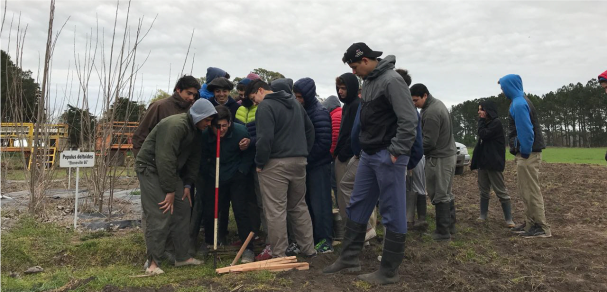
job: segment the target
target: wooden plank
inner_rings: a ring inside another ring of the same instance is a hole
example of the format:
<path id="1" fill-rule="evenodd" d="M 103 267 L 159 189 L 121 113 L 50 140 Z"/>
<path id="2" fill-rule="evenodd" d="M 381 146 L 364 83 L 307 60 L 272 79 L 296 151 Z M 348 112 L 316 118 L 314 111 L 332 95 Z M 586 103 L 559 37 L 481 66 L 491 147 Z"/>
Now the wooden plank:
<path id="1" fill-rule="evenodd" d="M 254 266 L 266 266 L 270 264 L 271 263 L 292 263 L 297 261 L 297 259 L 294 255 L 290 257 L 286 257 L 270 259 L 270 260 L 261 261 L 250 263 L 243 264 L 234 266 L 230 266 L 216 269 L 217 274 L 218 273 L 225 273 L 230 271 L 231 269 L 238 268 Z"/>
<path id="2" fill-rule="evenodd" d="M 297 263 L 277 264 L 273 264 L 268 266 L 260 267 L 252 267 L 236 268 L 231 270 L 230 272 L 239 272 L 258 271 L 262 270 L 273 271 L 285 271 L 294 269 L 301 270 L 308 270 L 309 268 L 309 264 L 304 262 L 305 263 Z"/>
<path id="3" fill-rule="evenodd" d="M 231 264 L 231 266 L 234 266 L 240 258 L 242 255 L 244 251 L 249 244 L 254 235 L 254 232 L 251 231 L 247 238 L 240 249 L 238 253 L 234 259 Z"/>

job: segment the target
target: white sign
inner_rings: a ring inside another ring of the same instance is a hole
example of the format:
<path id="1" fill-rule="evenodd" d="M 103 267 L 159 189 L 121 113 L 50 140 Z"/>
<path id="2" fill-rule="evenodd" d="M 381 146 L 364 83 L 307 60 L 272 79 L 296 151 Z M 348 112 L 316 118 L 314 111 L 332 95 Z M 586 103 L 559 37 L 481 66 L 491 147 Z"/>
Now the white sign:
<path id="1" fill-rule="evenodd" d="M 93 167 L 95 162 L 95 152 L 65 151 L 60 154 L 60 167 Z"/>
<path id="2" fill-rule="evenodd" d="M 60 167 L 68 167 L 70 170 L 70 178 L 71 176 L 71 168 L 76 166 L 76 175 L 75 198 L 74 221 L 74 230 L 76 230 L 77 226 L 78 203 L 79 181 L 79 167 L 93 167 L 95 159 L 95 152 L 81 152 L 78 150 L 75 151 L 63 151 L 60 155 Z M 68 189 L 69 187 L 69 181 L 68 183 Z"/>

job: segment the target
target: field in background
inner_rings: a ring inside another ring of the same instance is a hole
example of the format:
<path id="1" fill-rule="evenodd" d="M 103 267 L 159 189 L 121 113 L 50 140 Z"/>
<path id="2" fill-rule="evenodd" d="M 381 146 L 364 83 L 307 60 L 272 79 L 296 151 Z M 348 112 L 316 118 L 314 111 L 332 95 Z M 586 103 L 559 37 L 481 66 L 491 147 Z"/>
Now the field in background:
<path id="1" fill-rule="evenodd" d="M 545 148 L 542 153 L 542 160 L 549 163 L 564 163 L 587 164 L 607 165 L 607 161 L 605 161 L 605 155 L 607 148 L 574 148 L 552 147 Z M 507 148 L 506 153 L 506 160 L 514 160 L 514 156 L 509 153 Z M 468 147 L 468 152 L 472 157 L 473 154 L 474 147 Z"/>

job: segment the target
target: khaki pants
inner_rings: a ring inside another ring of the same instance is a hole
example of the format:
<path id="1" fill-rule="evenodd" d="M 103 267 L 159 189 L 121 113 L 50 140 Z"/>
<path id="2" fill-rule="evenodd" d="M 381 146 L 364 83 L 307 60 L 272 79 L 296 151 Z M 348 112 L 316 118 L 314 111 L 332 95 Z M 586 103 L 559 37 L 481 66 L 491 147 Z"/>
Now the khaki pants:
<path id="1" fill-rule="evenodd" d="M 511 199 L 507 192 L 504 182 L 503 172 L 499 171 L 478 169 L 478 184 L 480 193 L 480 197 L 486 199 L 490 199 L 490 194 L 492 188 L 501 202 L 507 202 Z"/>
<path id="2" fill-rule="evenodd" d="M 344 174 L 342 178 L 338 183 L 338 189 L 340 189 L 342 193 L 344 204 L 339 203 L 340 211 L 340 216 L 342 216 L 342 220 L 349 217 L 345 213 L 346 208 L 350 205 L 350 200 L 354 187 L 355 179 L 360 159 L 354 155 L 349 161 L 346 166 Z M 367 224 L 367 231 L 376 227 L 377 221 L 376 209 L 375 207 L 372 213 Z M 337 163 L 336 165 L 336 177 L 337 175 Z M 342 205 L 344 214 L 342 215 Z"/>
<path id="3" fill-rule="evenodd" d="M 345 219 L 347 217 L 346 212 L 346 208 L 349 203 L 351 192 L 351 188 L 349 193 L 347 196 L 345 195 L 340 182 L 341 182 L 343 178 L 346 173 L 348 164 L 354 157 L 344 162 L 342 162 L 336 158 L 334 163 L 335 171 L 335 176 L 337 187 L 337 192 L 335 195 L 339 209 L 340 216 Z M 353 186 L 353 179 L 352 181 L 352 188 Z"/>
<path id="4" fill-rule="evenodd" d="M 162 202 L 166 197 L 166 193 L 162 191 L 159 182 L 158 174 L 151 171 L 147 168 L 138 168 L 137 173 L 140 184 L 143 215 L 146 222 L 145 234 L 145 239 L 147 250 L 147 260 L 153 260 L 160 265 L 165 249 L 165 244 L 169 236 L 172 237 L 175 248 L 175 257 L 177 261 L 184 261 L 190 258 L 188 252 L 190 240 L 189 231 L 189 223 L 191 212 L 190 205 L 188 200 L 182 200 L 184 187 L 181 180 L 175 182 L 176 186 L 173 215 L 169 211 L 163 214 L 163 210 L 160 210 L 158 203 Z"/>
<path id="5" fill-rule="evenodd" d="M 547 235 L 551 235 L 550 225 L 546 222 L 545 213 L 544 202 L 539 183 L 539 169 L 541 162 L 541 152 L 532 152 L 527 160 L 520 156 L 520 153 L 516 155 L 515 160 L 517 167 L 517 190 L 522 199 L 525 206 L 525 212 L 526 230 L 528 231 L 532 226 L 537 225 L 541 227 Z"/>
<path id="6" fill-rule="evenodd" d="M 274 257 L 286 257 L 285 253 L 288 246 L 287 229 L 287 217 L 292 227 L 293 237 L 300 247 L 301 251 L 304 255 L 310 255 L 314 253 L 312 224 L 311 219 L 305 199 L 306 187 L 306 173 L 307 157 L 291 157 L 289 158 L 280 158 L 270 159 L 262 171 L 258 174 L 261 192 L 263 195 L 263 205 L 268 227 L 267 233 L 268 235 L 267 240 L 272 248 L 272 253 Z"/>
<path id="7" fill-rule="evenodd" d="M 426 157 L 425 171 L 427 192 L 433 205 L 440 203 L 449 203 L 454 200 L 454 196 L 452 193 L 452 184 L 454 176 L 456 163 L 456 155 L 448 157 L 443 157 L 439 158 L 435 157 Z"/>

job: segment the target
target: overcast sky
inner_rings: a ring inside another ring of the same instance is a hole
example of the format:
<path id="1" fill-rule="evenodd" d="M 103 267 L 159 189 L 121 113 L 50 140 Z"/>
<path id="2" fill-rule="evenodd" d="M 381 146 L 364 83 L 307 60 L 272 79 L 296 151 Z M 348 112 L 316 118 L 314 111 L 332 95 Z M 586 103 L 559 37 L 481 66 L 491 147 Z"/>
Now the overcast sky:
<path id="1" fill-rule="evenodd" d="M 195 56 L 192 74 L 197 77 L 205 76 L 208 66 L 223 68 L 233 77 L 243 77 L 256 67 L 277 71 L 294 80 L 310 76 L 316 81 L 317 92 L 322 98 L 335 94 L 334 78 L 350 70 L 340 61 L 347 47 L 355 42 L 366 42 L 372 49 L 396 56 L 396 67 L 408 69 L 415 83 L 425 83 L 433 95 L 450 106 L 469 99 L 497 95 L 500 91 L 497 81 L 501 76 L 511 73 L 521 74 L 526 92 L 541 95 L 570 83 L 586 82 L 606 70 L 607 31 L 605 25 L 607 2 L 565 1 L 277 1 L 132 1 L 130 11 L 130 31 L 134 34 L 139 19 L 143 17 L 143 26 L 146 30 L 157 16 L 148 35 L 138 47 L 136 63 L 141 64 L 148 57 L 137 77 L 136 95 L 146 104 L 157 89 L 165 90 L 172 88 L 183 66 L 191 33 L 195 29 L 194 36 L 184 72 L 189 73 Z M 67 1 L 57 0 L 55 16 L 55 32 L 70 17 L 57 42 L 53 60 L 51 90 L 56 107 L 65 107 L 66 103 L 76 104 L 78 99 L 77 80 L 74 73 L 75 51 L 83 59 L 88 34 L 95 33 L 98 21 L 99 33 L 105 30 L 105 45 L 105 58 L 109 58 L 111 34 L 117 1 Z M 28 25 L 24 46 L 23 67 L 34 72 L 35 78 L 44 53 L 48 25 L 49 1 L 21 1 L 9 0 L 7 6 L 2 2 L 6 17 L 2 34 L 2 48 L 14 56 L 17 20 L 21 13 L 21 26 Z M 94 72 L 89 84 L 92 95 L 90 102 L 92 112 L 99 112 L 95 101 L 100 81 Z M 122 39 L 128 2 L 120 1 L 117 41 Z M 101 54 L 98 50 L 96 64 L 101 67 Z M 9 48 L 9 33 L 12 41 Z"/>

